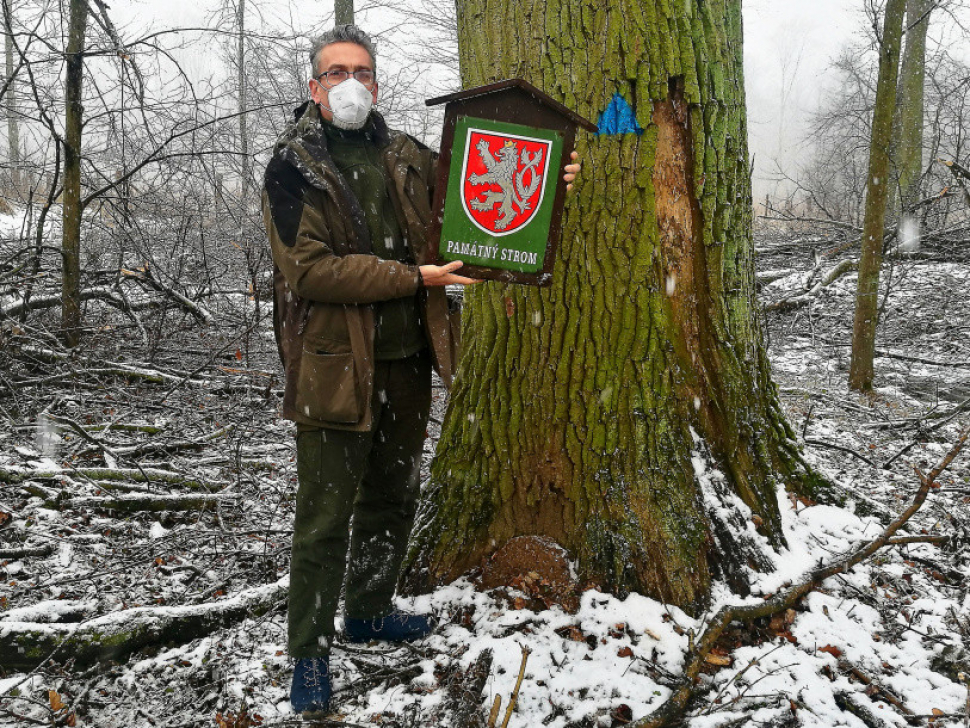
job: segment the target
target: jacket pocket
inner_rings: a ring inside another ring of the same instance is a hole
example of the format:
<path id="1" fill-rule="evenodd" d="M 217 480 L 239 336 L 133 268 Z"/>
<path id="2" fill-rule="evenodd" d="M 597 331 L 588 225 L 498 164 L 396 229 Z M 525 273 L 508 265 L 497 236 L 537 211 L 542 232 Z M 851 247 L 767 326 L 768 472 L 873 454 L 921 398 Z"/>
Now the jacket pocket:
<path id="1" fill-rule="evenodd" d="M 350 337 L 347 325 L 347 319 L 344 305 L 313 303 L 307 312 L 301 332 L 304 350 L 310 352 L 344 353 L 350 351 Z"/>
<path id="2" fill-rule="evenodd" d="M 313 420 L 345 424 L 356 424 L 361 418 L 362 410 L 356 370 L 353 353 L 336 354 L 303 350 L 296 399 L 296 408 L 300 414 Z"/>

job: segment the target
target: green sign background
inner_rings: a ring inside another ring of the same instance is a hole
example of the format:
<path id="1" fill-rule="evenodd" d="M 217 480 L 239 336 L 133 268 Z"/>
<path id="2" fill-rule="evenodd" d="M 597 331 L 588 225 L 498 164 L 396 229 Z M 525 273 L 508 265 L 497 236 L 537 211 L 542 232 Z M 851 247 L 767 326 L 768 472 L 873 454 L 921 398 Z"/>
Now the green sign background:
<path id="1" fill-rule="evenodd" d="M 553 206 L 562 158 L 563 138 L 559 131 L 466 116 L 458 117 L 454 137 L 438 257 L 445 261 L 461 260 L 466 263 L 491 268 L 527 273 L 534 273 L 543 270 Z M 510 233 L 499 236 L 491 235 L 478 227 L 469 219 L 462 205 L 463 186 L 462 173 L 470 127 L 491 133 L 515 135 L 551 141 L 548 171 L 543 183 L 542 201 L 532 218 L 522 227 Z M 535 254 L 535 264 L 513 260 L 515 251 Z M 483 248 L 499 248 L 496 255 L 483 256 L 474 253 L 479 250 Z M 503 261 L 502 251 L 509 251 Z M 455 252 L 463 249 L 474 252 Z"/>

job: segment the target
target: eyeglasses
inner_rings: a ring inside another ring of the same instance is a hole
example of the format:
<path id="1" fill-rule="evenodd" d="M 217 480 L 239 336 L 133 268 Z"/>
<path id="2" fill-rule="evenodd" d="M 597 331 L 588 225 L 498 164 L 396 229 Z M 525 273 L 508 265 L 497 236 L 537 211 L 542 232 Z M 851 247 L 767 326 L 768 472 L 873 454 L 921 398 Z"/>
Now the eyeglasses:
<path id="1" fill-rule="evenodd" d="M 342 70 L 335 70 L 324 72 L 314 78 L 323 85 L 331 88 L 343 82 L 352 76 L 363 85 L 369 87 L 373 85 L 376 75 L 374 71 L 369 69 L 360 69 L 353 72 Z"/>

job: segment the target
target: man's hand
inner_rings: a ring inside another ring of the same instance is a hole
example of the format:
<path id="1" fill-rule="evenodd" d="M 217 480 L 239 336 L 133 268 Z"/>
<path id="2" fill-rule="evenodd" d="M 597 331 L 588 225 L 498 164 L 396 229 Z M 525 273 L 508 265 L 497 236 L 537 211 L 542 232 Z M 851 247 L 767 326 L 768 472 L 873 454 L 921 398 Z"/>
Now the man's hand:
<path id="1" fill-rule="evenodd" d="M 564 167 L 565 175 L 564 173 L 563 180 L 567 182 L 567 192 L 572 189 L 572 183 L 578 175 L 581 169 L 581 165 L 575 162 L 579 155 L 574 150 L 571 154 L 571 159 L 574 163 L 569 164 Z"/>
<path id="2" fill-rule="evenodd" d="M 418 268 L 422 277 L 423 285 L 427 287 L 457 284 L 468 285 L 482 282 L 479 280 L 456 275 L 452 273 L 463 265 L 463 261 L 453 261 L 443 266 L 429 265 L 423 265 Z"/>

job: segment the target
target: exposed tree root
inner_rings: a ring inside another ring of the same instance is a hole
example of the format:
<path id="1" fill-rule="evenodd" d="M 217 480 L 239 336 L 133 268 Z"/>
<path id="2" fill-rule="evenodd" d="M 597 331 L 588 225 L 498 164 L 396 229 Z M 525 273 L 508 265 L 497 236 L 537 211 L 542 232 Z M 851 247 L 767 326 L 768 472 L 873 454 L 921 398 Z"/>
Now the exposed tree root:
<path id="1" fill-rule="evenodd" d="M 232 597 L 220 601 L 180 607 L 138 607 L 115 612 L 78 624 L 50 624 L 31 622 L 0 622 L 0 654 L 4 655 L 4 668 L 9 671 L 29 670 L 51 658 L 57 661 L 73 660 L 76 665 L 81 666 L 109 660 L 121 661 L 143 647 L 182 644 L 243 619 L 263 615 L 285 599 L 288 587 L 288 576 L 274 583 L 243 591 Z"/>
<path id="2" fill-rule="evenodd" d="M 826 579 L 849 570 L 889 543 L 898 530 L 903 527 L 922 506 L 930 490 L 940 487 L 936 480 L 962 450 L 970 434 L 968 427 L 939 464 L 927 475 L 916 469 L 920 482 L 920 486 L 911 504 L 876 538 L 835 559 L 831 564 L 813 570 L 805 581 L 773 596 L 760 605 L 722 607 L 710 620 L 700 636 L 694 640 L 681 683 L 661 706 L 647 716 L 630 724 L 632 728 L 664 728 L 673 724 L 682 717 L 689 700 L 696 693 L 698 677 L 707 657 L 727 627 L 733 622 L 769 617 L 793 607 L 805 596 L 819 587 Z"/>

